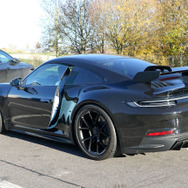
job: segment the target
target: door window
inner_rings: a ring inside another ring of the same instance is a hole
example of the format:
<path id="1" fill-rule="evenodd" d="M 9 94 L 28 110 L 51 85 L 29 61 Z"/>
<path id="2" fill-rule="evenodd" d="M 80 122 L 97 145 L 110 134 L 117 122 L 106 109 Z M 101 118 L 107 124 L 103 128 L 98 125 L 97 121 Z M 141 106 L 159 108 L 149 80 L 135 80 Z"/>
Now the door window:
<path id="1" fill-rule="evenodd" d="M 24 85 L 29 85 L 46 86 L 57 86 L 59 83 L 63 75 L 67 68 L 67 66 L 60 64 L 45 64 L 34 71 L 27 77 L 26 78 L 23 82 Z"/>

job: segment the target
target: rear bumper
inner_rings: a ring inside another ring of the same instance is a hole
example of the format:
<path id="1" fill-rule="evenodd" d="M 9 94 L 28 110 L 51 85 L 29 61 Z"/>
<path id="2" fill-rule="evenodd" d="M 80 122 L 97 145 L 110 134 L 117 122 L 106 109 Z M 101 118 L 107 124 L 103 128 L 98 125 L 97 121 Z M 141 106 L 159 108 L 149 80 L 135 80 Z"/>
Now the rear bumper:
<path id="1" fill-rule="evenodd" d="M 177 149 L 183 147 L 187 147 L 188 133 L 188 98 L 177 102 L 179 103 L 175 106 L 169 107 L 161 107 L 153 108 L 145 107 L 147 108 L 136 107 L 132 107 L 126 106 L 123 110 L 123 105 L 117 106 L 119 111 L 115 114 L 114 118 L 115 126 L 116 124 L 117 133 L 122 153 L 134 154 L 137 153 L 153 152 L 164 151 L 173 149 Z M 169 131 L 174 129 L 174 133 L 172 134 L 161 136 L 146 136 L 150 133 L 161 132 L 165 131 Z"/>
<path id="2" fill-rule="evenodd" d="M 139 146 L 125 147 L 121 147 L 122 153 L 127 154 L 133 154 L 151 152 L 157 152 L 169 150 L 179 150 L 182 148 L 188 148 L 188 133 L 182 133 L 184 134 L 179 134 L 164 136 L 158 136 L 144 137 L 142 141 Z"/>

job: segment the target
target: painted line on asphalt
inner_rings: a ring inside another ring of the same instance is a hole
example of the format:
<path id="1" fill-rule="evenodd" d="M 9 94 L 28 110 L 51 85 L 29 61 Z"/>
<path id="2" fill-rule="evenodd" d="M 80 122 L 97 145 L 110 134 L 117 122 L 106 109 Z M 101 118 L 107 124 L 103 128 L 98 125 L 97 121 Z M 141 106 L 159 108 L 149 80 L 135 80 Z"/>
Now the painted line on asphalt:
<path id="1" fill-rule="evenodd" d="M 0 188 L 23 188 L 19 186 L 6 181 L 1 181 L 0 179 Z"/>
<path id="2" fill-rule="evenodd" d="M 76 187 L 83 188 L 83 186 L 76 184 L 68 181 L 62 180 L 64 179 L 54 177 L 46 174 L 41 173 L 31 169 L 27 168 L 23 166 L 12 163 L 7 161 L 3 160 L 0 159 L 0 162 L 2 162 L 6 164 L 8 164 L 15 167 L 25 170 L 31 172 L 40 176 L 42 176 L 53 179 L 53 180 L 57 180 L 66 184 L 68 184 Z M 0 187 L 0 188 L 4 188 L 5 187 Z M 10 188 L 12 188 L 11 186 Z M 20 188 L 19 186 L 18 188 Z"/>

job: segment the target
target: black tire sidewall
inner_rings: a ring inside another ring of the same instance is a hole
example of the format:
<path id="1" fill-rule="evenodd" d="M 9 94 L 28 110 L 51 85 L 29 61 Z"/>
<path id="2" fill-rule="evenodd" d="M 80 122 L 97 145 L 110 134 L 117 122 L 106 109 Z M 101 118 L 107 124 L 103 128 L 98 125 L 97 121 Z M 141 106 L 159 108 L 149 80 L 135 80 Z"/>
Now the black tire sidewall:
<path id="1" fill-rule="evenodd" d="M 107 113 L 101 108 L 95 105 L 87 105 L 83 107 L 78 111 L 78 112 L 75 119 L 74 126 L 74 130 L 77 143 L 83 152 L 90 158 L 96 160 L 101 160 L 112 157 L 114 156 L 117 146 L 117 138 L 115 128 L 111 119 Z M 91 153 L 87 152 L 80 141 L 78 130 L 80 118 L 87 110 L 96 111 L 102 115 L 105 119 L 107 122 L 110 134 L 110 143 L 107 149 L 103 154 L 99 155 L 92 155 Z"/>

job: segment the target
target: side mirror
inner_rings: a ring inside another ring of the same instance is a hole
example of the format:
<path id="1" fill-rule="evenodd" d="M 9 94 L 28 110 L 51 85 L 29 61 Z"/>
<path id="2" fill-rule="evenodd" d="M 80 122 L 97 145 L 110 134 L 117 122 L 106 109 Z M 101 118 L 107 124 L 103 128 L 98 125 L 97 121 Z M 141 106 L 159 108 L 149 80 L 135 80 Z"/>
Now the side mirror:
<path id="1" fill-rule="evenodd" d="M 10 82 L 10 84 L 11 86 L 16 87 L 19 89 L 21 88 L 22 83 L 22 79 L 21 78 L 17 78 L 13 80 Z"/>
<path id="2" fill-rule="evenodd" d="M 8 64 L 12 65 L 16 65 L 21 62 L 19 61 L 21 60 L 16 59 L 18 58 L 14 58 L 8 62 L 10 63 Z"/>

